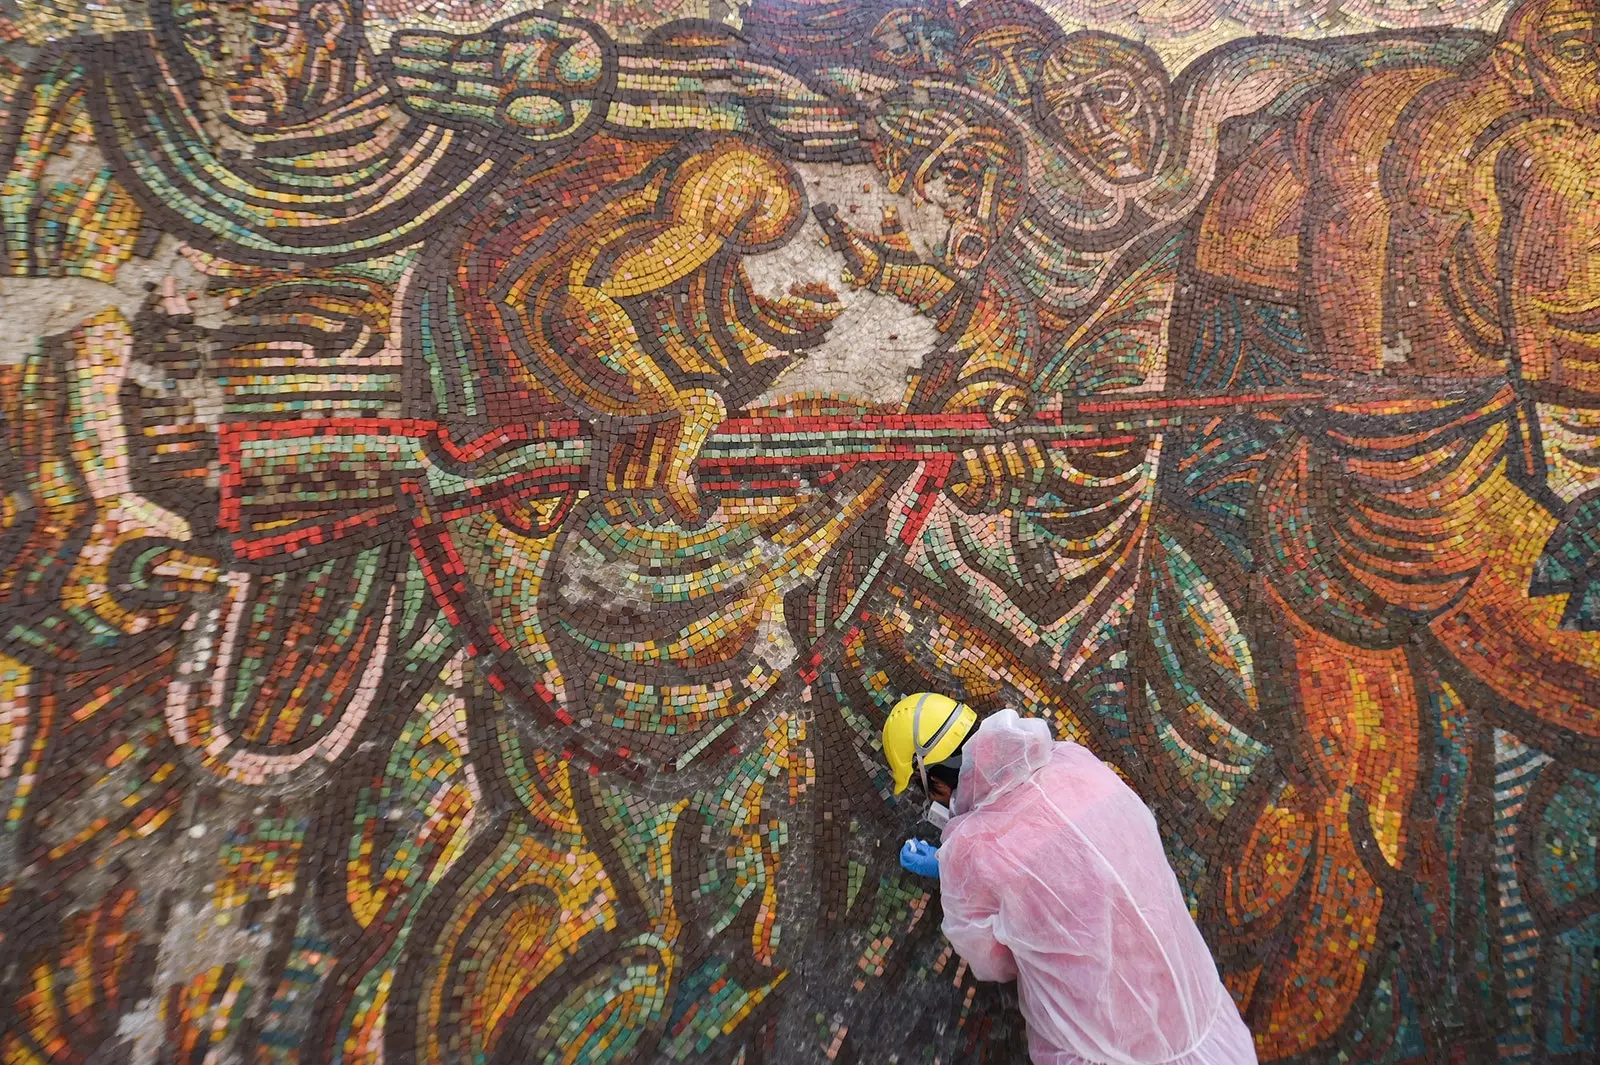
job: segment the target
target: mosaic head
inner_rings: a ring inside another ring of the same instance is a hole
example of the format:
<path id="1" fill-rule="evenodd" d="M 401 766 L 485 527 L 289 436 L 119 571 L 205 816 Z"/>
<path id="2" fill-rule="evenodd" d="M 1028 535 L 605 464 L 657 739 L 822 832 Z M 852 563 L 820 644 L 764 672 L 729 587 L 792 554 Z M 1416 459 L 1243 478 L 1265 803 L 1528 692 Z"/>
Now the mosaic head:
<path id="1" fill-rule="evenodd" d="M 912 73 L 952 73 L 956 68 L 959 42 L 953 12 L 941 4 L 924 6 L 891 8 L 879 19 L 869 35 L 870 56 L 874 61 Z"/>
<path id="2" fill-rule="evenodd" d="M 937 253 L 944 266 L 957 276 L 974 278 L 1021 212 L 1027 194 L 1026 147 L 1008 124 L 952 90 L 933 88 L 887 100 L 876 116 L 881 136 L 874 149 L 878 167 L 886 174 L 891 192 L 910 192 L 920 201 L 939 207 L 948 221 L 948 231 Z"/>
<path id="3" fill-rule="evenodd" d="M 1079 32 L 1061 41 L 1044 60 L 1034 107 L 1040 126 L 1092 169 L 1112 182 L 1135 182 L 1148 178 L 1159 162 L 1170 124 L 1170 81 L 1158 57 L 1147 48 L 1129 40 L 1099 32 Z"/>
<path id="4" fill-rule="evenodd" d="M 968 83 L 1017 108 L 1025 108 L 1030 102 L 1050 42 L 1061 32 L 1053 19 L 1033 5 L 1012 0 L 980 0 L 962 12 L 963 40 L 959 62 L 962 73 Z"/>
<path id="5" fill-rule="evenodd" d="M 202 71 L 207 87 L 218 93 L 220 114 L 231 126 L 250 131 L 298 124 L 351 98 L 364 78 L 360 0 L 251 0 L 242 10 L 242 24 L 234 9 L 206 0 L 174 0 L 168 12 L 167 30 Z"/>
<path id="6" fill-rule="evenodd" d="M 1557 108 L 1592 116 L 1600 116 L 1600 15 L 1592 0 L 1528 0 L 1508 12 L 1493 57 L 1495 69 L 1520 95 Z"/>

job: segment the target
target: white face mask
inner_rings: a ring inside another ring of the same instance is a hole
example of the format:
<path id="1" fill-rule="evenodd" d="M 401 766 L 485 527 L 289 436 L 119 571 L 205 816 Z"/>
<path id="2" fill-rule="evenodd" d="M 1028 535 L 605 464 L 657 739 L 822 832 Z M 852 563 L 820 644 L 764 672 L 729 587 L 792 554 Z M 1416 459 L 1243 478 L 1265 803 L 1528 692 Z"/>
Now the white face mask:
<path id="1" fill-rule="evenodd" d="M 952 817 L 949 807 L 942 803 L 932 801 L 928 808 L 925 818 L 932 826 L 942 832 Z"/>

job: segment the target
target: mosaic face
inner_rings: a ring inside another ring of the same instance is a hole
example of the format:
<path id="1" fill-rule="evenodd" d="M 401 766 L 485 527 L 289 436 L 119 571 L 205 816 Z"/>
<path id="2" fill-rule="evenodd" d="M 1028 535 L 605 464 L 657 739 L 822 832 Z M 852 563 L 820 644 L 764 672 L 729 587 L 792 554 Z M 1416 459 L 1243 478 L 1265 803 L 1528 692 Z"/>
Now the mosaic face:
<path id="1" fill-rule="evenodd" d="M 895 861 L 917 811 L 895 801 L 877 743 L 884 714 L 906 691 L 945 689 L 985 712 L 1015 705 L 1110 762 L 1151 806 L 1184 893 L 1264 1061 L 1527 1063 L 1590 1060 L 1600 1048 L 1593 963 L 1600 943 L 1600 271 L 1592 262 L 1600 155 L 1593 11 L 1574 3 L 1068 2 L 515 5 L 183 0 L 145 10 L 42 0 L 0 24 L 0 300 L 0 953 L 0 1059 L 18 1064 L 117 1061 L 701 1063 L 1016 1062 L 1027 1053 L 1014 991 L 978 984 L 940 936 L 938 894 Z"/>
<path id="2" fill-rule="evenodd" d="M 1600 53 L 1597 49 L 1596 33 L 1600 26 L 1600 16 L 1589 6 L 1564 0 L 1530 6 L 1519 27 L 1523 32 L 1503 46 L 1503 61 L 1521 84 L 1525 81 L 1534 96 L 1548 100 L 1557 107 L 1592 116 L 1600 113 Z"/>
<path id="3" fill-rule="evenodd" d="M 898 8 L 887 13 L 872 30 L 870 37 L 870 53 L 873 60 L 903 69 L 950 74 L 956 70 L 959 43 L 952 19 L 931 8 Z"/>
<path id="4" fill-rule="evenodd" d="M 1108 179 L 1125 182 L 1146 178 L 1156 165 L 1155 153 L 1165 145 L 1169 114 L 1166 77 L 1154 55 L 1129 43 L 1106 35 L 1083 33 L 1068 38 L 1044 61 L 1040 89 L 1042 122 L 1086 163 Z"/>
<path id="5" fill-rule="evenodd" d="M 261 0 L 251 5 L 247 24 L 247 54 L 226 87 L 228 118 L 243 127 L 265 125 L 310 111 L 327 91 L 328 65 L 325 56 L 337 46 L 345 15 L 336 3 L 324 3 L 302 13 L 300 0 Z"/>
<path id="6" fill-rule="evenodd" d="M 1017 218 L 1027 194 L 1025 148 L 1010 129 L 947 88 L 938 92 L 942 106 L 926 106 L 913 95 L 888 102 L 877 115 L 883 137 L 876 149 L 877 162 L 892 190 L 908 192 L 914 202 L 935 208 L 948 223 L 933 253 L 955 276 L 974 277 Z"/>
<path id="7" fill-rule="evenodd" d="M 967 43 L 962 53 L 962 66 L 970 83 L 1014 105 L 1025 104 L 1031 97 L 1033 85 L 1038 76 L 1048 38 L 1029 27 L 1003 25 L 980 33 Z"/>

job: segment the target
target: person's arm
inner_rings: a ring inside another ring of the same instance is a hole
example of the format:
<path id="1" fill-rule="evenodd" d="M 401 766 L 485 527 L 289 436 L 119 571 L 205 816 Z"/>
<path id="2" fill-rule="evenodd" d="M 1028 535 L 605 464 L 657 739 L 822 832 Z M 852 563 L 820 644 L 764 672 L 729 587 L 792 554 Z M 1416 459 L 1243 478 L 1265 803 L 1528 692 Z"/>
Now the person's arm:
<path id="1" fill-rule="evenodd" d="M 1569 599 L 1563 595 L 1531 595 L 1535 564 L 1560 524 L 1560 517 L 1529 503 L 1526 493 L 1509 475 L 1519 449 L 1507 448 L 1513 463 L 1500 465 L 1474 492 L 1475 514 L 1516 515 L 1516 519 L 1475 524 L 1477 573 L 1455 605 L 1431 624 L 1448 651 L 1520 713 L 1592 740 L 1600 736 L 1600 633 L 1573 628 L 1563 620 Z M 1496 164 L 1497 188 L 1505 210 L 1500 241 L 1510 274 L 1511 339 L 1523 380 L 1536 389 L 1588 388 L 1585 376 L 1600 357 L 1600 255 L 1591 246 L 1600 217 L 1591 176 L 1600 160 L 1600 139 L 1552 122 L 1530 123 L 1517 150 L 1506 150 Z M 1593 402 L 1580 394 L 1567 402 L 1575 414 Z"/>
<path id="2" fill-rule="evenodd" d="M 1018 972 L 1012 951 L 999 939 L 997 932 L 1002 905 L 1001 878 L 995 875 L 998 866 L 1005 861 L 992 839 L 979 839 L 941 848 L 940 886 L 944 915 L 942 928 L 948 940 L 978 980 L 1004 982 L 1017 980 Z"/>

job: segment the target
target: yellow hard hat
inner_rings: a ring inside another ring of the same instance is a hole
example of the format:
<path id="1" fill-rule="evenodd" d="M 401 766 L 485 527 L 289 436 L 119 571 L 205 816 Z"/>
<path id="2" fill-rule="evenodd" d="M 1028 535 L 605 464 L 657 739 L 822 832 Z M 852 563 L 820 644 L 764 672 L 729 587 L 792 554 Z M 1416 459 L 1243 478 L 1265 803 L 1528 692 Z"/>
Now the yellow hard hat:
<path id="1" fill-rule="evenodd" d="M 916 693 L 902 698 L 891 711 L 884 724 L 882 734 L 884 753 L 893 775 L 894 793 L 898 795 L 907 789 L 913 772 L 951 757 L 978 721 L 978 715 L 972 708 L 947 696 L 935 693 Z"/>

